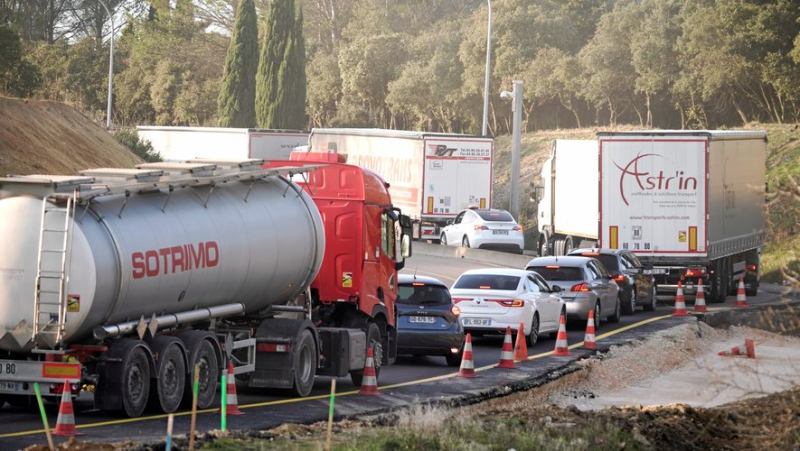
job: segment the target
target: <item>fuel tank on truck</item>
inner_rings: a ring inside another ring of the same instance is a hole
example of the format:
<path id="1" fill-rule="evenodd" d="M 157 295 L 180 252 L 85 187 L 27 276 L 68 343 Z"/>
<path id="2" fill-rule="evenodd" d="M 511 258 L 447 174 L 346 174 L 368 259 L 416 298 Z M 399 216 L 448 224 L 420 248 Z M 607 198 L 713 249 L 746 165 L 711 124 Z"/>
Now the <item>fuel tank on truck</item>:
<path id="1" fill-rule="evenodd" d="M 278 170 L 261 170 L 261 159 L 235 164 L 149 164 L 137 170 L 104 169 L 84 171 L 80 177 L 46 176 L 0 178 L 0 236 L 3 244 L 0 253 L 0 349 L 11 351 L 27 350 L 34 346 L 33 337 L 49 329 L 61 327 L 58 343 L 50 343 L 51 348 L 90 338 L 94 327 L 106 325 L 234 303 L 243 303 L 246 314 L 290 301 L 310 285 L 321 266 L 324 249 L 324 232 L 321 217 L 312 199 Z M 69 227 L 44 225 L 42 217 L 66 211 L 75 220 L 65 222 Z M 62 313 L 48 313 L 47 299 L 62 303 Z M 64 289 L 58 290 L 59 270 L 65 275 Z M 70 209 L 64 201 L 69 197 L 75 201 Z M 62 254 L 65 258 L 64 270 L 59 264 Z M 34 316 L 39 311 L 38 327 Z M 41 291 L 37 294 L 37 277 Z"/>

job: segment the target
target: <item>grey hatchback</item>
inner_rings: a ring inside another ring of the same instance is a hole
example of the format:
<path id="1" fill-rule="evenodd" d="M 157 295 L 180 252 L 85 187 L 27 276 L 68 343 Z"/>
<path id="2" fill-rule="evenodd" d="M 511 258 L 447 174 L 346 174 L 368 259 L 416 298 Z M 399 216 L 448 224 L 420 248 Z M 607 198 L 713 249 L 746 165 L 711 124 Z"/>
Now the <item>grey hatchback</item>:
<path id="1" fill-rule="evenodd" d="M 613 279 L 619 273 L 609 273 L 603 265 L 598 260 L 589 257 L 569 256 L 560 257 L 540 257 L 532 259 L 526 266 L 526 270 L 538 272 L 551 286 L 559 286 L 562 290 L 562 298 L 565 302 L 568 318 L 575 319 L 587 319 L 590 311 L 594 310 L 595 326 L 599 327 L 601 319 L 606 319 L 611 322 L 619 322 L 621 315 L 621 304 L 619 296 L 619 287 Z"/>
<path id="2" fill-rule="evenodd" d="M 410 354 L 416 356 L 444 356 L 449 366 L 460 366 L 465 336 L 462 324 L 459 320 L 460 310 L 453 302 L 447 286 L 435 278 L 415 275 L 401 274 L 398 280 L 398 296 L 396 301 L 398 332 L 398 354 Z"/>

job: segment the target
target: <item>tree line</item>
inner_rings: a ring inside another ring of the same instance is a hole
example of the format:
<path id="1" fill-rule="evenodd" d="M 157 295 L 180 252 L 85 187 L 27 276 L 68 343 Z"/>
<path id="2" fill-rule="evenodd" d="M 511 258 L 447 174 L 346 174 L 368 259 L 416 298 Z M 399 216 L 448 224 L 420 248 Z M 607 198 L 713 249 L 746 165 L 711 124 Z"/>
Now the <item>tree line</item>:
<path id="1" fill-rule="evenodd" d="M 257 126 L 274 128 L 343 127 L 373 127 L 475 133 L 481 129 L 488 15 L 487 0 L 295 0 L 297 4 L 284 0 L 104 0 L 115 20 L 114 124 L 126 125 L 145 124 L 249 126 L 233 113 L 253 110 Z M 718 128 L 750 122 L 800 122 L 800 3 L 795 0 L 493 0 L 489 127 L 493 135 L 511 130 L 511 105 L 499 97 L 500 90 L 510 90 L 512 80 L 524 81 L 524 126 L 525 130 L 614 125 L 622 122 L 662 128 Z M 10 95 L 71 102 L 95 118 L 104 117 L 111 23 L 99 0 L 0 0 L 0 92 Z"/>

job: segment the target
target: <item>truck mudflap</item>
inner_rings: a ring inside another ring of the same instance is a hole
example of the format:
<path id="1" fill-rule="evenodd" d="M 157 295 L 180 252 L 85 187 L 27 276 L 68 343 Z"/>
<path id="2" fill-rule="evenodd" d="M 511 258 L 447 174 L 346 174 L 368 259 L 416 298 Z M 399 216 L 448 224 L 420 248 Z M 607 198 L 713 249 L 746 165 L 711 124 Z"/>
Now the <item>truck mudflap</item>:
<path id="1" fill-rule="evenodd" d="M 0 393 L 7 394 L 30 395 L 35 393 L 33 383 L 38 382 L 42 384 L 63 384 L 66 380 L 71 384 L 79 384 L 81 380 L 81 365 L 77 363 L 45 362 L 36 361 L 0 360 Z"/>
<path id="2" fill-rule="evenodd" d="M 312 383 L 318 364 L 319 337 L 311 321 L 282 318 L 269 318 L 261 322 L 255 333 L 256 345 L 255 370 L 247 378 L 248 387 L 263 388 L 298 389 L 301 396 L 307 394 L 309 375 Z M 307 341 L 310 333 L 315 353 L 308 361 L 304 360 L 309 345 Z"/>

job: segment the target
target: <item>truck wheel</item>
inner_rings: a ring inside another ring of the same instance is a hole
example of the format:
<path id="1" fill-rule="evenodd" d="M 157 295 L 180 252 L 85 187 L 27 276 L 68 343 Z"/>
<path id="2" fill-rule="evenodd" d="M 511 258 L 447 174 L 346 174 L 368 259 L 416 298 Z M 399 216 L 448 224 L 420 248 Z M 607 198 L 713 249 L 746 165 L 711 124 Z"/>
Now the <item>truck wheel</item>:
<path id="1" fill-rule="evenodd" d="M 447 236 L 443 233 L 442 232 L 440 239 L 440 243 L 442 246 L 446 246 L 448 245 L 446 237 Z"/>
<path id="2" fill-rule="evenodd" d="M 367 349 L 372 346 L 373 350 L 373 357 L 376 379 L 379 375 L 381 365 L 383 357 L 383 350 L 381 341 L 380 330 L 376 324 L 372 323 L 368 326 L 367 341 Z M 363 380 L 364 372 L 362 368 L 361 370 L 351 372 L 351 379 L 353 384 L 360 387 Z"/>
<path id="3" fill-rule="evenodd" d="M 194 369 L 197 364 L 199 367 L 199 375 L 198 380 L 199 386 L 197 407 L 203 409 L 210 407 L 215 398 L 218 385 L 220 378 L 219 365 L 216 353 L 213 346 L 206 338 L 197 342 L 195 346 L 190 353 L 192 357 L 190 363 L 191 365 L 188 374 L 188 378 L 185 385 L 184 398 L 188 403 L 192 403 L 192 394 L 194 379 Z"/>
<path id="4" fill-rule="evenodd" d="M 652 283 L 650 291 L 650 298 L 647 304 L 646 303 L 643 307 L 645 311 L 655 311 L 657 304 L 657 287 L 655 283 Z"/>
<path id="5" fill-rule="evenodd" d="M 470 248 L 470 244 L 469 240 L 467 236 L 464 236 L 462 240 L 462 246 L 466 248 Z"/>
<path id="6" fill-rule="evenodd" d="M 539 257 L 548 256 L 548 247 L 547 240 L 542 240 L 539 247 Z"/>
<path id="7" fill-rule="evenodd" d="M 308 396 L 313 387 L 317 362 L 316 356 L 318 355 L 312 334 L 308 329 L 302 330 L 297 339 L 296 350 L 294 354 L 294 384 L 293 389 L 296 394 L 301 397 Z"/>
<path id="8" fill-rule="evenodd" d="M 573 240 L 572 236 L 568 236 L 564 241 L 564 254 L 562 255 L 566 255 L 574 249 Z"/>
<path id="9" fill-rule="evenodd" d="M 564 250 L 565 244 L 564 240 L 558 239 L 560 240 L 555 240 L 554 245 L 554 253 L 553 251 L 554 256 L 561 256 L 565 255 Z"/>
<path id="10" fill-rule="evenodd" d="M 184 352 L 176 338 L 175 342 L 167 345 L 159 351 L 155 351 L 160 355 L 155 380 L 155 386 L 151 388 L 154 393 L 151 394 L 154 403 L 165 413 L 173 413 L 179 408 L 182 401 L 185 387 L 186 377 L 186 362 Z"/>
<path id="11" fill-rule="evenodd" d="M 144 350 L 142 346 L 135 346 L 128 352 L 123 361 L 122 398 L 124 411 L 127 416 L 132 418 L 139 417 L 143 412 L 147 404 L 150 387 L 150 367 L 147 354 Z"/>

